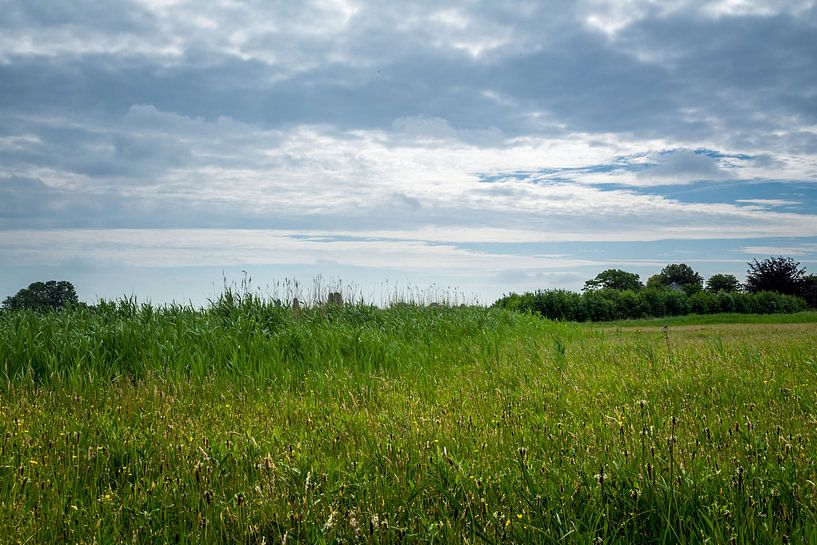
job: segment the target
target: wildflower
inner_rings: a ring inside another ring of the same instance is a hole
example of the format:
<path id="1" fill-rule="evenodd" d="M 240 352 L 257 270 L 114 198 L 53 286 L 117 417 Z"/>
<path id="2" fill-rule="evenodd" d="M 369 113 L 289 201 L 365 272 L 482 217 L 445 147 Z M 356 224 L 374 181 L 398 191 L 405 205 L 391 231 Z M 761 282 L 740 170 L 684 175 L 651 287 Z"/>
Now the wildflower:
<path id="1" fill-rule="evenodd" d="M 356 537 L 356 538 L 360 536 L 360 531 L 359 526 L 357 520 L 353 514 L 349 519 L 349 525 L 350 527 L 353 531 Z"/>
<path id="2" fill-rule="evenodd" d="M 323 531 L 325 532 L 330 529 L 334 528 L 334 518 L 336 513 L 334 509 L 332 510 L 331 510 L 328 518 L 323 527 Z"/>

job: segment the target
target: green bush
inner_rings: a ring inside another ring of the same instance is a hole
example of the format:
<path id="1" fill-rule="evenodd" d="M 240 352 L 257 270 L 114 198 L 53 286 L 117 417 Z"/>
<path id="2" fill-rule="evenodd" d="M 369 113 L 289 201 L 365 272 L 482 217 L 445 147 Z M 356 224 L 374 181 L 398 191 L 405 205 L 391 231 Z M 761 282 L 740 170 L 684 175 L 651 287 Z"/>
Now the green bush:
<path id="1" fill-rule="evenodd" d="M 512 294 L 505 296 L 496 302 L 495 306 L 511 310 L 536 314 L 555 320 L 576 321 L 606 321 L 652 317 L 679 316 L 688 314 L 745 313 L 767 314 L 776 313 L 792 313 L 806 310 L 807 306 L 803 298 L 772 292 L 746 293 L 709 292 L 700 291 L 690 296 L 683 291 L 667 288 L 653 287 L 637 291 L 621 290 L 603 290 L 589 291 L 581 294 L 563 290 L 540 290 L 534 293 Z"/>
<path id="2" fill-rule="evenodd" d="M 735 299 L 739 292 L 731 292 L 719 291 L 715 296 L 717 309 L 712 312 L 725 313 L 732 313 L 736 311 L 736 303 Z"/>
<path id="3" fill-rule="evenodd" d="M 607 292 L 588 292 L 580 296 L 580 307 L 579 319 L 582 321 L 605 321 L 615 319 L 613 311 L 614 306 Z"/>
<path id="4" fill-rule="evenodd" d="M 699 291 L 690 298 L 692 312 L 698 314 L 709 314 L 719 312 L 718 298 L 710 292 L 704 291 Z"/>

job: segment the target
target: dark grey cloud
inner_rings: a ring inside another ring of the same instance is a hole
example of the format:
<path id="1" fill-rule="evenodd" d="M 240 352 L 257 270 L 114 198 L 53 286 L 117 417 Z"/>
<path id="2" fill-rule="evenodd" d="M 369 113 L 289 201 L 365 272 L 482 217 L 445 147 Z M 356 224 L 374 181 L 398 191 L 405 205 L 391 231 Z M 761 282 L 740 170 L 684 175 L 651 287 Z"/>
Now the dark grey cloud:
<path id="1" fill-rule="evenodd" d="M 792 178 L 808 169 L 782 156 L 817 152 L 817 86 L 815 9 L 793 11 L 781 8 L 771 15 L 706 15 L 707 4 L 687 3 L 670 12 L 640 1 L 605 33 L 589 23 L 591 14 L 607 17 L 603 3 L 477 2 L 390 4 L 299 3 L 183 4 L 154 9 L 146 2 L 54 2 L 48 6 L 5 1 L 0 48 L 0 156 L 3 192 L 22 214 L 5 207 L 1 218 L 5 226 L 220 226 L 316 228 L 383 228 L 397 225 L 528 224 L 543 228 L 572 224 L 577 209 L 553 209 L 551 205 L 587 197 L 584 193 L 529 193 L 511 185 L 445 192 L 473 176 L 497 174 L 503 152 L 536 171 L 536 161 L 564 163 L 547 182 L 595 184 L 595 177 L 623 171 L 636 184 L 651 177 L 674 182 L 729 179 L 737 176 L 716 157 L 689 151 L 702 145 L 752 151 L 758 168 L 779 168 Z M 629 153 L 640 145 L 653 163 L 603 164 L 585 157 L 593 146 Z M 543 138 L 565 141 L 579 137 L 585 147 L 562 159 L 528 141 Z M 475 158 L 448 168 L 448 160 L 433 155 L 441 149 Z M 592 222 L 626 227 L 627 218 L 602 213 Z M 652 222 L 679 221 L 662 210 L 643 212 Z M 482 162 L 474 147 L 500 158 Z M 515 200 L 519 205 L 493 208 L 487 203 Z M 523 147 L 533 159 L 518 160 Z"/>
<path id="2" fill-rule="evenodd" d="M 670 81 L 666 72 L 659 67 L 638 62 L 631 57 L 611 49 L 601 36 L 583 33 L 572 36 L 548 49 L 518 56 L 498 66 L 486 77 L 507 95 L 524 102 L 530 110 L 540 109 L 548 112 L 552 119 L 575 130 L 593 132 L 616 132 L 647 133 L 668 125 L 675 109 L 671 95 Z M 688 124 L 675 118 L 676 131 L 690 131 Z"/>
<path id="3" fill-rule="evenodd" d="M 724 180 L 734 176 L 731 172 L 721 167 L 718 158 L 705 153 L 688 150 L 676 150 L 660 154 L 655 160 L 645 168 L 637 172 L 637 176 L 644 180 L 653 180 L 657 183 L 665 183 L 669 181 L 673 183 L 679 183 L 707 180 Z"/>
<path id="4" fill-rule="evenodd" d="M 109 194 L 97 194 L 79 193 L 64 189 L 49 186 L 40 179 L 15 176 L 0 177 L 0 229 L 62 228 L 83 226 L 87 228 L 116 227 L 117 218 L 125 224 L 132 224 L 135 217 L 131 210 L 142 206 L 129 207 L 125 205 L 126 199 L 113 197 Z"/>
<path id="5" fill-rule="evenodd" d="M 779 129 L 790 130 L 817 122 L 817 67 L 813 61 L 817 43 L 817 11 L 813 8 L 806 13 L 768 17 L 736 17 L 716 19 L 704 19 L 689 16 L 645 18 L 623 32 L 616 45 L 625 50 L 652 56 L 656 65 L 661 67 L 674 89 L 672 96 L 679 108 L 689 108 L 691 117 L 709 121 L 710 131 L 718 129 L 738 143 L 751 143 L 757 130 L 768 138 L 768 133 Z"/>
<path id="6" fill-rule="evenodd" d="M 111 33 L 137 33 L 150 32 L 157 24 L 156 18 L 147 10 L 132 2 L 111 2 L 99 3 L 92 0 L 76 0 L 72 1 L 21 2 L 7 1 L 2 2 L 4 17 L 0 27 L 8 29 L 29 28 L 40 28 L 53 32 L 59 29 L 73 29 L 81 38 L 84 32 L 102 27 Z"/>
<path id="7" fill-rule="evenodd" d="M 181 166 L 190 160 L 190 151 L 176 134 L 157 134 L 143 135 L 129 126 L 112 127 L 101 119 L 83 126 L 60 125 L 46 119 L 44 123 L 36 120 L 23 122 L 0 115 L 0 119 L 9 119 L 4 134 L 13 134 L 9 127 L 15 127 L 24 134 L 37 137 L 35 141 L 28 142 L 23 146 L 0 148 L 0 159 L 8 168 L 24 170 L 29 167 L 54 169 L 68 174 L 77 174 L 111 183 L 124 179 L 129 183 L 145 181 L 167 169 Z"/>
<path id="8" fill-rule="evenodd" d="M 0 221 L 0 225 L 4 223 L 11 224 L 30 217 L 41 218 L 48 214 L 52 200 L 52 195 L 47 186 L 40 180 L 14 176 L 0 178 Z"/>
<path id="9" fill-rule="evenodd" d="M 217 25 L 209 35 L 201 28 L 179 36 L 186 26 L 177 19 L 159 20 L 156 14 L 132 3 L 108 3 L 101 14 L 94 3 L 55 3 L 52 10 L 14 3 L 6 27 L 44 31 L 68 28 L 78 41 L 87 32 L 103 29 L 101 43 L 128 35 L 142 45 L 153 37 L 159 51 L 164 43 L 180 48 L 175 58 L 135 47 L 106 54 L 99 51 L 71 55 L 70 50 L 59 55 L 11 55 L 11 61 L 0 66 L 0 104 L 11 110 L 67 109 L 123 113 L 133 104 L 151 104 L 160 110 L 209 119 L 224 116 L 269 127 L 306 123 L 326 123 L 348 128 L 387 128 L 396 118 L 419 115 L 440 116 L 459 128 L 497 127 L 511 136 L 555 131 L 554 126 L 589 132 L 609 132 L 686 139 L 726 136 L 736 142 L 755 145 L 754 138 L 791 123 L 812 124 L 817 117 L 817 70 L 812 56 L 817 47 L 814 9 L 795 15 L 706 18 L 691 9 L 677 13 L 649 15 L 624 28 L 612 39 L 585 26 L 581 7 L 557 10 L 551 5 L 521 2 L 509 5 L 452 3 L 449 15 L 435 3 L 397 8 L 363 4 L 341 32 L 332 33 L 330 24 L 296 4 L 255 5 L 250 9 L 203 9 L 197 15 L 212 17 Z M 276 27 L 277 31 L 246 33 L 240 56 L 226 46 L 253 8 L 255 18 Z M 490 45 L 492 37 L 504 44 L 471 58 L 467 49 L 479 50 L 480 39 Z M 497 91 L 506 102 L 491 100 L 484 91 Z M 547 125 L 530 114 L 545 113 Z"/>

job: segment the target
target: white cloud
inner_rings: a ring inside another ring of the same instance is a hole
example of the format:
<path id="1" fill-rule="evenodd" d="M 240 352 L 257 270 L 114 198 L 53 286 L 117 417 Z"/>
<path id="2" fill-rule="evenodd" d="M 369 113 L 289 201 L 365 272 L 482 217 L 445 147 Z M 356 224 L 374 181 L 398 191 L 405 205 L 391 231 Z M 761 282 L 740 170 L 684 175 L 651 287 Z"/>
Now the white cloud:
<path id="1" fill-rule="evenodd" d="M 699 181 L 730 179 L 734 174 L 723 168 L 721 161 L 715 158 L 688 150 L 679 150 L 652 155 L 653 163 L 646 169 L 638 171 L 637 175 L 644 185 L 675 184 L 681 184 Z"/>
<path id="2" fill-rule="evenodd" d="M 741 248 L 741 252 L 748 255 L 757 256 L 777 256 L 781 255 L 792 256 L 810 256 L 813 263 L 817 256 L 817 244 L 810 243 L 791 246 L 748 246 Z"/>
<path id="3" fill-rule="evenodd" d="M 384 48 L 361 49 L 368 42 L 392 41 L 392 45 L 403 43 L 396 51 L 414 47 L 429 47 L 475 59 L 507 46 L 513 48 L 532 39 L 531 33 L 521 37 L 511 24 L 498 22 L 485 14 L 481 6 L 463 2 L 441 8 L 434 2 L 400 4 L 335 0 L 311 0 L 300 2 L 219 2 L 135 0 L 109 3 L 98 25 L 88 13 L 101 8 L 82 3 L 51 17 L 44 17 L 35 9 L 11 5 L 8 20 L 21 23 L 8 26 L 0 36 L 0 60 L 9 63 L 14 56 L 104 55 L 149 56 L 166 65 L 216 62 L 223 56 L 244 61 L 257 61 L 279 70 L 273 81 L 280 81 L 322 66 L 326 63 L 353 66 L 374 66 L 389 55 Z M 504 8 L 491 7 L 491 11 L 505 11 L 513 21 L 520 15 L 521 4 Z M 532 9 L 522 7 L 522 13 Z"/>
<path id="4" fill-rule="evenodd" d="M 762 208 L 773 207 L 778 207 L 798 205 L 802 203 L 798 201 L 785 200 L 779 199 L 739 199 L 735 202 L 748 204 L 752 205 L 756 205 Z"/>
<path id="5" fill-rule="evenodd" d="M 580 3 L 587 27 L 603 33 L 610 38 L 614 38 L 633 24 L 647 17 L 664 18 L 677 14 L 690 14 L 699 17 L 716 19 L 726 17 L 770 17 L 782 14 L 799 15 L 815 7 L 814 0 L 677 0 L 670 2 L 655 0 L 585 0 Z"/>
<path id="6" fill-rule="evenodd" d="M 782 13 L 797 15 L 813 8 L 816 3 L 812 0 L 720 0 L 706 2 L 699 8 L 704 13 L 713 17 L 756 16 L 773 16 Z"/>
<path id="7" fill-rule="evenodd" d="M 86 230 L 71 230 L 9 231 L 6 239 L 0 242 L 0 255 L 4 260 L 14 259 L 18 266 L 47 265 L 69 261 L 79 257 L 92 263 L 136 267 L 230 267 L 250 265 L 315 265 L 323 262 L 349 266 L 374 268 L 386 271 L 431 272 L 438 270 L 455 271 L 466 276 L 506 271 L 554 269 L 586 265 L 594 262 L 563 257 L 525 256 L 464 250 L 451 245 L 432 244 L 414 240 L 334 239 L 335 233 L 229 229 L 225 230 L 203 229 L 174 230 L 154 229 Z"/>
<path id="8" fill-rule="evenodd" d="M 330 227 L 338 231 L 438 242 L 542 242 L 560 240 L 636 240 L 724 238 L 767 236 L 809 236 L 817 233 L 815 217 L 724 203 L 690 203 L 623 189 L 603 189 L 609 183 L 640 186 L 741 177 L 739 163 L 682 150 L 657 153 L 635 153 L 657 143 L 575 133 L 562 138 L 506 137 L 496 132 L 482 142 L 440 118 L 412 117 L 395 120 L 394 130 L 344 130 L 329 125 L 299 125 L 286 129 L 264 129 L 222 117 L 212 121 L 163 112 L 150 105 L 134 105 L 121 120 L 110 120 L 105 128 L 67 119 L 33 119 L 27 124 L 47 135 L 53 126 L 72 126 L 88 140 L 80 149 L 71 148 L 67 157 L 50 157 L 54 165 L 20 167 L 14 175 L 37 179 L 74 200 L 95 195 L 134 201 L 145 214 L 135 225 L 155 228 L 158 218 L 150 215 L 151 208 L 162 216 L 169 210 L 200 218 L 200 225 L 215 217 L 228 227 L 263 224 L 266 218 L 281 227 L 294 222 L 306 231 Z M 108 219 L 103 205 L 96 220 L 110 226 L 125 204 L 110 208 Z M 43 138 L 36 133 L 14 143 L 39 145 Z M 608 164 L 615 168 L 596 171 L 595 166 Z M 542 168 L 552 168 L 552 173 L 537 174 Z M 634 165 L 644 169 L 633 175 Z"/>

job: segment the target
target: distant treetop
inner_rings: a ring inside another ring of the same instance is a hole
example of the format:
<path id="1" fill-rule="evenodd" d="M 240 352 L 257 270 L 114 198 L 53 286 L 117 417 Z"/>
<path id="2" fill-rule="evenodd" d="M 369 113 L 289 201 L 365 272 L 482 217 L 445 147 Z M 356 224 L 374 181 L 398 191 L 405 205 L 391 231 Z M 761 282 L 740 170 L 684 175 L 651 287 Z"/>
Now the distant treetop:
<path id="1" fill-rule="evenodd" d="M 73 284 L 67 281 L 50 281 L 45 282 L 34 282 L 26 288 L 20 290 L 13 296 L 7 297 L 2 304 L 2 310 L 30 310 L 39 311 L 58 310 L 67 306 L 80 304 Z"/>
<path id="2" fill-rule="evenodd" d="M 712 293 L 724 292 L 731 293 L 741 291 L 741 284 L 735 276 L 730 274 L 714 274 L 706 281 L 706 290 Z"/>
<path id="3" fill-rule="evenodd" d="M 671 264 L 664 267 L 659 274 L 650 277 L 646 286 L 653 287 L 670 286 L 674 284 L 681 287 L 689 296 L 703 289 L 703 279 L 701 275 L 693 270 L 690 266 L 683 264 Z"/>
<path id="4" fill-rule="evenodd" d="M 609 269 L 600 273 L 593 279 L 586 281 L 583 290 L 590 291 L 601 289 L 628 290 L 636 291 L 644 287 L 638 274 L 628 272 L 618 269 Z"/>
<path id="5" fill-rule="evenodd" d="M 749 292 L 754 293 L 762 291 L 774 291 L 785 294 L 794 295 L 801 295 L 806 281 L 806 269 L 800 267 L 800 263 L 789 257 L 772 257 L 759 261 L 755 259 L 748 265 L 746 285 Z"/>

